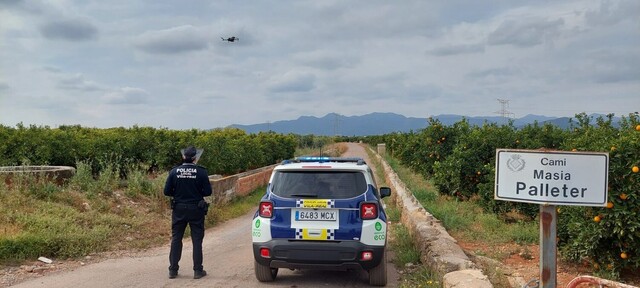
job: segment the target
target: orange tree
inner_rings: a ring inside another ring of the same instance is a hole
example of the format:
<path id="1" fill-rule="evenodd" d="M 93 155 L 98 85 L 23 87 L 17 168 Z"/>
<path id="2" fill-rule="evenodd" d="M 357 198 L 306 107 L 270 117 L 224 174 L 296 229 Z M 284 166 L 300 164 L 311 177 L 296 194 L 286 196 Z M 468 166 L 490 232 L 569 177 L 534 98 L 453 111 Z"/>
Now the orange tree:
<path id="1" fill-rule="evenodd" d="M 434 163 L 444 160 L 452 151 L 459 136 L 464 134 L 469 128 L 467 121 L 463 120 L 452 126 L 445 126 L 439 120 L 432 118 L 428 118 L 429 126 L 423 129 L 418 133 L 412 133 L 407 137 L 398 141 L 394 141 L 395 145 L 391 147 L 394 152 L 394 156 L 399 158 L 405 164 L 424 176 L 429 177 L 434 174 Z"/>
<path id="2" fill-rule="evenodd" d="M 89 162 L 95 174 L 105 168 L 113 169 L 124 176 L 131 164 L 143 164 L 151 170 L 166 170 L 181 162 L 180 149 L 192 144 L 206 150 L 199 163 L 209 169 L 212 174 L 230 174 L 252 168 L 274 164 L 276 160 L 291 158 L 295 149 L 295 140 L 290 136 L 279 135 L 274 133 L 248 134 L 241 130 L 231 128 L 208 130 L 173 130 L 134 126 L 130 128 L 121 127 L 104 129 L 82 127 L 78 125 L 53 128 L 46 126 L 25 125 L 19 124 L 14 127 L 0 125 L 0 166 L 29 165 L 54 165 L 75 166 L 78 161 Z"/>
<path id="3" fill-rule="evenodd" d="M 578 114 L 569 131 L 549 124 L 540 125 L 535 123 L 516 130 L 510 125 L 485 124 L 481 127 L 470 127 L 464 120 L 450 127 L 439 126 L 439 122 L 431 120 L 431 126 L 418 132 L 389 134 L 377 137 L 367 137 L 371 144 L 384 143 L 391 147 L 395 157 L 405 165 L 430 178 L 442 193 L 457 196 L 462 199 L 472 198 L 477 195 L 485 209 L 499 214 L 514 210 L 534 218 L 538 215 L 538 205 L 494 200 L 495 148 L 539 149 L 543 148 L 570 151 L 597 151 L 610 153 L 608 202 L 606 207 L 561 207 L 558 226 L 559 246 L 566 258 L 574 260 L 589 260 L 597 267 L 604 267 L 613 276 L 624 269 L 640 267 L 640 165 L 640 121 L 637 113 L 622 118 L 619 124 L 614 124 L 612 115 L 595 119 L 595 123 L 590 123 L 593 119 L 585 114 Z M 440 141 L 443 137 L 451 141 L 445 145 Z"/>
<path id="4" fill-rule="evenodd" d="M 474 154 L 481 158 L 474 168 L 477 176 L 468 175 L 469 181 L 477 183 L 477 192 L 485 210 L 498 214 L 503 214 L 514 210 L 533 219 L 538 215 L 539 211 L 538 205 L 524 203 L 505 201 L 494 201 L 495 173 L 495 149 L 500 148 L 525 149 L 535 150 L 536 149 L 557 149 L 563 142 L 568 134 L 567 131 L 554 125 L 547 123 L 541 125 L 536 122 L 515 130 L 511 125 L 504 125 L 499 127 L 495 125 L 486 125 L 475 133 L 469 135 L 467 143 L 463 145 L 471 148 L 468 154 Z"/>
<path id="5" fill-rule="evenodd" d="M 589 260 L 595 268 L 604 269 L 609 275 L 615 275 L 627 268 L 640 268 L 640 173 L 635 172 L 634 167 L 640 166 L 640 131 L 638 114 L 631 114 L 627 117 L 623 117 L 618 128 L 612 122 L 612 115 L 596 119 L 596 125 L 589 123 L 592 119 L 584 114 L 577 115 L 577 122 L 572 129 L 572 134 L 563 146 L 565 150 L 608 152 L 610 156 L 608 182 L 608 202 L 606 207 L 563 207 L 559 216 L 558 236 L 563 255 L 573 260 Z"/>

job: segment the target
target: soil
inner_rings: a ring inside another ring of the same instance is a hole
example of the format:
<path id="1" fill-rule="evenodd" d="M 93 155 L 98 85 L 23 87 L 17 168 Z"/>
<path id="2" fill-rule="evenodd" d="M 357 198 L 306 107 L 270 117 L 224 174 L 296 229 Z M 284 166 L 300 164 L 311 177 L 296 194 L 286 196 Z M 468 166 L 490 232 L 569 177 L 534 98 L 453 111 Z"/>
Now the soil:
<path id="1" fill-rule="evenodd" d="M 530 281 L 540 279 L 539 256 L 540 249 L 539 245 L 530 245 L 508 244 L 502 245 L 497 247 L 475 242 L 469 242 L 457 241 L 461 248 L 469 255 L 481 255 L 489 257 L 493 259 L 503 259 L 499 262 L 510 271 L 511 276 L 520 277 L 527 283 Z M 561 259 L 557 259 L 557 268 L 556 281 L 557 287 L 566 287 L 569 282 L 578 276 L 589 275 L 593 276 L 593 268 L 588 265 L 584 265 L 568 262 Z M 640 286 L 640 270 L 633 272 L 628 272 L 621 275 L 622 279 L 617 281 L 624 284 L 636 286 Z M 583 284 L 577 287 L 596 287 Z"/>

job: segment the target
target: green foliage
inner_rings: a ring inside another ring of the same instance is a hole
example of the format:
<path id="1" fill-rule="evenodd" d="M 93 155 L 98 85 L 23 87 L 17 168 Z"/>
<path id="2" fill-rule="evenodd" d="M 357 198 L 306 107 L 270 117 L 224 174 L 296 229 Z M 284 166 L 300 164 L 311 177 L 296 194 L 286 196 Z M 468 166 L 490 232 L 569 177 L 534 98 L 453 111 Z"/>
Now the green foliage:
<path id="1" fill-rule="evenodd" d="M 399 221 L 401 214 L 400 210 L 394 207 L 388 207 L 387 211 L 390 221 L 395 224 L 389 228 L 391 236 L 389 243 L 395 253 L 394 264 L 400 269 L 406 269 L 402 275 L 400 287 L 440 287 L 438 278 L 434 273 L 423 266 L 420 259 L 421 253 L 406 227 L 395 221 Z M 414 269 L 407 269 L 409 263 L 413 264 Z"/>
<path id="2" fill-rule="evenodd" d="M 93 185 L 94 181 L 92 173 L 91 164 L 89 161 L 78 161 L 75 166 L 76 166 L 76 170 L 74 175 L 71 179 L 70 184 L 74 189 L 81 191 L 93 191 Z"/>
<path id="3" fill-rule="evenodd" d="M 0 181 L 0 263 L 14 262 L 36 258 L 42 256 L 56 258 L 77 257 L 110 249 L 143 248 L 165 242 L 170 232 L 170 212 L 167 199 L 162 192 L 167 173 L 156 175 L 147 173 L 148 166 L 131 164 L 126 172 L 127 180 L 118 180 L 116 165 L 106 162 L 100 164 L 102 168 L 98 176 L 92 177 L 90 162 L 78 162 L 78 171 L 69 182 L 59 186 L 53 183 L 25 175 L 19 178 L 14 178 L 11 185 L 4 185 L 5 178 Z M 267 187 L 260 187 L 246 197 L 239 198 L 221 207 L 212 207 L 206 219 L 207 228 L 253 210 Z M 116 190 L 108 191 L 100 185 L 112 186 Z M 163 226 L 167 228 L 157 229 Z"/>
<path id="4" fill-rule="evenodd" d="M 559 236 L 563 250 L 563 255 L 572 260 L 589 260 L 594 266 L 609 271 L 600 273 L 615 274 L 625 268 L 640 268 L 640 221 L 638 217 L 640 210 L 640 173 L 633 173 L 632 168 L 640 165 L 640 131 L 636 131 L 636 126 L 640 124 L 640 117 L 636 114 L 631 114 L 628 118 L 624 118 L 619 127 L 613 127 L 611 119 L 612 115 L 596 119 L 596 126 L 589 123 L 592 119 L 586 115 L 582 114 L 577 116 L 577 122 L 573 128 L 571 137 L 564 142 L 564 149 L 575 149 L 579 151 L 598 151 L 609 152 L 608 199 L 611 208 L 599 207 L 573 207 L 566 209 L 562 209 L 559 218 L 564 228 Z M 599 221 L 595 221 L 597 216 Z"/>
<path id="5" fill-rule="evenodd" d="M 536 123 L 517 129 L 510 123 L 506 125 L 486 124 L 479 126 L 471 126 L 464 120 L 447 127 L 432 119 L 428 127 L 417 132 L 397 133 L 354 139 L 350 141 L 363 140 L 370 144 L 386 143 L 388 152 L 414 171 L 429 178 L 441 194 L 452 196 L 457 200 L 479 202 L 484 210 L 494 213 L 501 219 L 511 222 L 528 221 L 535 219 L 539 212 L 539 205 L 494 200 L 495 174 L 495 156 L 497 148 L 524 149 L 549 149 L 556 150 L 609 152 L 609 201 L 612 208 L 571 207 L 563 210 L 559 219 L 558 235 L 560 240 L 559 244 L 565 257 L 578 261 L 588 260 L 600 267 L 606 267 L 611 274 L 623 269 L 640 267 L 640 220 L 637 216 L 640 212 L 640 174 L 632 171 L 632 166 L 640 166 L 640 131 L 635 130 L 640 121 L 638 113 L 623 117 L 618 127 L 613 124 L 611 115 L 594 119 L 584 114 L 576 115 L 568 131 L 546 123 L 542 125 Z M 457 217 L 467 211 L 441 204 L 428 209 L 447 226 L 466 226 L 465 217 Z M 529 241 L 535 234 L 527 228 L 515 229 L 513 237 L 517 241 Z M 421 186 L 411 190 L 421 202 L 431 203 L 434 199 Z M 480 225 L 486 229 L 492 226 L 490 222 Z M 599 217 L 599 223 L 593 220 L 595 216 Z"/>
<path id="6" fill-rule="evenodd" d="M 399 267 L 404 267 L 407 263 L 411 263 L 416 264 L 420 263 L 420 252 L 416 246 L 407 228 L 401 225 L 397 225 L 393 227 L 393 235 L 394 239 L 391 245 L 396 253 L 395 264 Z"/>
<path id="7" fill-rule="evenodd" d="M 227 175 L 276 163 L 293 156 L 297 143 L 295 136 L 270 133 L 247 134 L 242 130 L 231 128 L 208 130 L 173 130 L 134 126 L 130 128 L 119 127 L 106 129 L 88 128 L 77 126 L 61 126 L 57 128 L 31 125 L 26 127 L 20 123 L 15 128 L 0 125 L 0 166 L 9 166 L 30 164 L 39 165 L 73 166 L 79 163 L 91 164 L 91 171 L 94 176 L 106 168 L 111 170 L 105 173 L 118 173 L 121 178 L 133 162 L 148 165 L 150 171 L 165 171 L 181 162 L 180 149 L 190 145 L 206 149 L 198 164 L 207 168 L 211 174 L 222 174 Z M 115 167 L 107 167 L 104 163 L 112 163 Z"/>
<path id="8" fill-rule="evenodd" d="M 148 168 L 141 165 L 132 165 L 128 168 L 127 177 L 127 188 L 125 194 L 130 197 L 134 198 L 140 195 L 148 196 L 152 196 L 154 193 L 154 187 L 152 179 L 150 179 L 146 172 Z"/>
<path id="9" fill-rule="evenodd" d="M 472 198 L 467 201 L 461 201 L 448 195 L 439 195 L 431 183 L 421 176 L 402 165 L 394 158 L 387 156 L 385 159 L 419 201 L 435 218 L 439 219 L 447 230 L 461 236 L 468 241 L 481 241 L 485 243 L 503 243 L 507 242 L 526 243 L 533 243 L 537 241 L 539 232 L 537 223 L 520 221 L 513 223 L 506 223 L 500 220 L 496 214 L 483 212 L 482 202 Z"/>

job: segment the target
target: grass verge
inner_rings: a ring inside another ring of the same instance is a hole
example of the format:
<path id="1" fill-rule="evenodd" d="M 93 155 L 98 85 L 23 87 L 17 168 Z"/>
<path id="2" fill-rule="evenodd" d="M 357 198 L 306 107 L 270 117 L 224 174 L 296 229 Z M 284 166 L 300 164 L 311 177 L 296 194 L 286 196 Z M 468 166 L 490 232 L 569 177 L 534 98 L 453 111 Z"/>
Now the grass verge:
<path id="1" fill-rule="evenodd" d="M 478 241 L 488 245 L 504 243 L 533 244 L 538 242 L 539 238 L 538 222 L 521 222 L 507 223 L 499 219 L 495 214 L 485 213 L 480 205 L 475 201 L 459 201 L 447 195 L 440 195 L 429 181 L 400 164 L 396 159 L 387 156 L 385 159 L 402 180 L 413 193 L 421 204 L 433 215 L 443 223 L 444 227 L 458 239 L 465 241 Z"/>
<path id="2" fill-rule="evenodd" d="M 396 173 L 427 211 L 440 220 L 449 233 L 461 243 L 470 243 L 479 244 L 477 249 L 466 252 L 480 256 L 485 256 L 499 261 L 493 263 L 498 263 L 511 255 L 514 251 L 504 251 L 500 249 L 491 249 L 497 246 L 508 246 L 514 243 L 521 245 L 526 249 L 527 245 L 537 243 L 539 236 L 538 224 L 534 222 L 526 222 L 522 221 L 511 223 L 507 223 L 499 219 L 495 214 L 485 213 L 481 206 L 473 200 L 463 202 L 446 195 L 440 195 L 430 182 L 420 175 L 403 166 L 394 158 L 386 156 L 385 159 Z M 486 265 L 482 264 L 483 272 L 488 276 L 490 281 L 496 287 L 510 287 L 507 276 L 501 272 L 501 268 L 494 265 Z M 425 281 L 417 279 L 421 284 Z"/>
<path id="3" fill-rule="evenodd" d="M 417 246 L 406 227 L 400 222 L 401 216 L 401 211 L 393 205 L 387 205 L 385 211 L 387 215 L 390 225 L 388 226 L 390 235 L 388 244 L 395 254 L 394 264 L 401 275 L 399 282 L 399 287 L 404 288 L 430 288 L 441 287 L 440 281 L 434 273 L 421 264 L 420 256 L 420 251 L 416 248 Z M 373 168 L 378 186 L 389 186 L 386 182 L 384 170 L 382 164 L 375 155 L 368 148 L 367 151 L 371 163 L 369 163 Z M 390 200 L 384 199 L 386 203 L 395 203 L 396 196 L 393 192 Z"/>
<path id="4" fill-rule="evenodd" d="M 88 170 L 90 166 L 85 163 L 79 163 L 77 173 L 66 183 L 60 186 L 38 178 L 27 175 L 19 179 L 13 178 L 10 185 L 6 185 L 4 179 L 0 179 L 0 266 L 14 266 L 41 256 L 56 259 L 70 259 L 105 251 L 143 249 L 168 243 L 171 232 L 171 211 L 168 204 L 168 199 L 162 192 L 167 173 L 150 176 L 145 173 L 145 167 L 133 168 L 127 173 L 128 179 L 121 180 L 112 173 L 103 173 L 93 176 Z M 206 219 L 206 226 L 210 227 L 246 213 L 255 208 L 259 198 L 264 193 L 265 187 L 260 187 L 246 197 L 238 198 L 227 204 L 220 207 L 212 206 Z"/>

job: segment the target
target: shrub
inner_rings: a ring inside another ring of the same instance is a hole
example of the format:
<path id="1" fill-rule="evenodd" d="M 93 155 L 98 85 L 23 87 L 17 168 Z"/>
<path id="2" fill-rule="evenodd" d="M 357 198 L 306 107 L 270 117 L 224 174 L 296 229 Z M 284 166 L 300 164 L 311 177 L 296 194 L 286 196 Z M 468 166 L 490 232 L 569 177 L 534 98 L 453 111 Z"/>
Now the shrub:
<path id="1" fill-rule="evenodd" d="M 253 168 L 265 166 L 293 157 L 296 146 L 295 137 L 272 133 L 247 134 L 240 129 L 230 128 L 207 130 L 173 130 L 144 127 L 98 129 L 78 126 L 61 126 L 57 128 L 31 125 L 27 127 L 20 123 L 15 128 L 0 125 L 0 162 L 0 166 L 22 165 L 28 163 L 39 165 L 73 166 L 80 161 L 91 165 L 91 171 L 94 176 L 98 175 L 105 166 L 103 162 L 108 162 L 114 165 L 111 169 L 124 175 L 129 163 L 148 163 L 150 171 L 165 171 L 181 162 L 180 149 L 190 145 L 206 149 L 199 164 L 205 166 L 213 174 L 230 174 Z"/>
<path id="2" fill-rule="evenodd" d="M 516 130 L 511 123 L 506 125 L 486 124 L 481 127 L 471 126 L 464 120 L 448 127 L 442 126 L 438 121 L 430 120 L 430 126 L 418 132 L 398 133 L 362 138 L 370 144 L 386 143 L 395 157 L 418 173 L 431 178 L 441 194 L 453 195 L 460 199 L 479 199 L 485 210 L 499 214 L 502 219 L 509 219 L 515 212 L 520 219 L 523 214 L 533 220 L 539 212 L 539 205 L 494 200 L 495 172 L 495 152 L 499 148 L 536 149 L 544 148 L 553 150 L 609 152 L 608 199 L 609 207 L 561 207 L 558 229 L 559 245 L 565 257 L 577 261 L 589 260 L 596 267 L 607 267 L 607 275 L 614 275 L 623 269 L 640 267 L 640 220 L 637 216 L 640 212 L 640 167 L 640 152 L 640 117 L 637 113 L 622 117 L 618 127 L 613 122 L 613 115 L 594 118 L 582 113 L 571 120 L 571 129 L 565 130 L 547 123 L 541 125 L 535 123 Z"/>
<path id="3" fill-rule="evenodd" d="M 575 149 L 579 151 L 594 151 L 609 152 L 608 199 L 609 207 L 573 207 L 561 210 L 559 220 L 562 224 L 559 231 L 560 244 L 566 257 L 576 261 L 588 259 L 595 267 L 606 268 L 614 272 L 627 268 L 640 268 L 640 219 L 637 215 L 640 211 L 640 173 L 633 173 L 633 167 L 640 164 L 640 131 L 635 130 L 640 121 L 638 114 L 631 114 L 621 120 L 619 129 L 612 125 L 612 116 L 596 118 L 596 126 L 589 123 L 592 119 L 586 115 L 582 114 L 577 116 L 577 122 L 572 128 L 572 137 L 568 138 L 564 145 L 565 149 Z"/>

